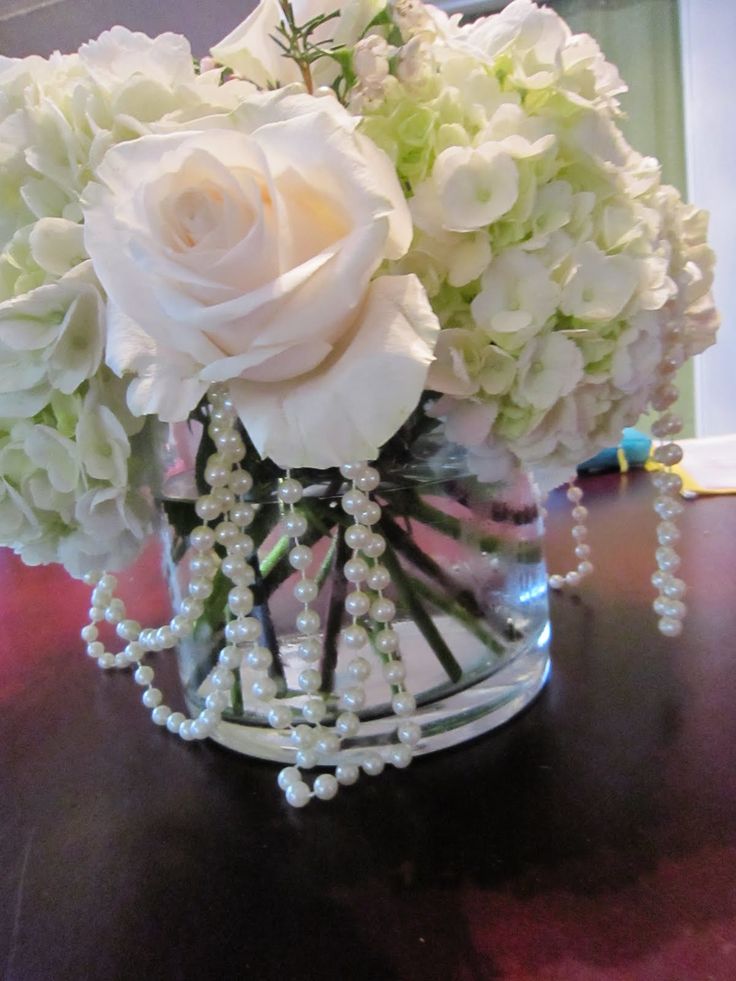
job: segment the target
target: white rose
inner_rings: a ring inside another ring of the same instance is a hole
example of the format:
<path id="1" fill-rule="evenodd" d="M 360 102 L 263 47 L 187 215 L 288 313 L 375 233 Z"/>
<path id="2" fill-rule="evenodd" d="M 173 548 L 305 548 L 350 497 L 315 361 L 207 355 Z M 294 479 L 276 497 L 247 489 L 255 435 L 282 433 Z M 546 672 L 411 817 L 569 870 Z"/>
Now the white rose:
<path id="1" fill-rule="evenodd" d="M 383 260 L 399 258 L 409 246 L 412 225 L 393 167 L 368 139 L 353 133 L 355 121 L 333 100 L 278 94 L 254 97 L 238 117 L 239 130 L 211 126 L 143 138 L 112 149 L 97 173 L 101 183 L 89 187 L 85 209 L 85 244 L 109 297 L 108 362 L 120 373 L 130 369 L 138 375 L 129 388 L 129 405 L 136 414 L 156 413 L 165 421 L 183 420 L 213 382 L 227 382 L 241 417 L 260 453 L 282 466 L 328 467 L 356 458 L 372 458 L 414 409 L 423 389 L 439 325 L 415 276 L 375 276 Z"/>

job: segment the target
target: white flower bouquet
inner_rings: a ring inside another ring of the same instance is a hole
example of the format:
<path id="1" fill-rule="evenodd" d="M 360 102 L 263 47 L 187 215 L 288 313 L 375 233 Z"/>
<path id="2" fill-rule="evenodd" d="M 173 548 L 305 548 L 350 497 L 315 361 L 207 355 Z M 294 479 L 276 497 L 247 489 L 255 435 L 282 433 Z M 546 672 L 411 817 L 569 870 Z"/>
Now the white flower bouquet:
<path id="1" fill-rule="evenodd" d="M 718 320 L 710 296 L 714 257 L 706 242 L 706 216 L 661 182 L 657 161 L 634 152 L 616 126 L 623 83 L 591 37 L 572 34 L 556 13 L 525 0 L 466 25 L 416 0 L 346 0 L 263 0 L 252 15 L 198 64 L 182 36 L 147 37 L 116 27 L 74 54 L 0 60 L 0 537 L 29 564 L 57 562 L 96 585 L 87 649 L 105 666 L 137 666 L 146 651 L 171 646 L 192 631 L 216 596 L 226 641 L 201 716 L 191 721 L 161 705 L 146 667 L 136 670 L 155 720 L 190 739 L 213 733 L 244 659 L 258 675 L 254 695 L 271 708 L 273 728 L 292 731 L 304 766 L 317 760 L 307 728 L 337 738 L 322 722 L 325 673 L 313 672 L 302 686 L 313 706 L 301 725 L 279 704 L 279 664 L 251 610 L 263 572 L 247 560 L 269 541 L 268 570 L 297 571 L 304 659 L 321 625 L 313 608 L 320 577 L 306 575 L 316 540 L 329 535 L 346 568 L 350 625 L 338 627 L 354 650 L 368 643 L 387 659 L 397 715 L 410 718 L 415 707 L 402 682 L 387 585 L 403 573 L 395 558 L 402 526 L 371 497 L 381 478 L 416 459 L 416 446 L 463 448 L 464 467 L 483 485 L 512 485 L 521 469 L 532 471 L 544 486 L 556 486 L 650 406 L 663 413 L 654 430 L 659 438 L 677 434 L 675 370 L 714 341 Z M 197 500 L 168 510 L 179 538 L 192 539 L 195 583 L 175 620 L 156 633 L 125 619 L 109 574 L 131 562 L 153 525 L 150 457 L 158 423 L 187 423 L 195 441 Z M 677 477 L 664 472 L 655 508 L 662 519 L 656 581 L 662 630 L 676 634 L 684 607 L 674 551 Z M 119 656 L 106 652 L 96 624 L 107 617 L 128 644 Z M 340 522 L 332 505 L 301 497 L 317 481 L 343 496 Z M 307 785 L 292 772 L 281 780 L 292 804 L 309 800 Z M 418 738 L 408 721 L 393 755 L 404 766 Z M 353 735 L 361 697 L 342 703 L 345 737 Z M 590 569 L 587 548 L 579 533 L 574 583 Z M 401 579 L 411 614 L 423 620 L 417 589 Z M 404 494 L 401 513 L 407 521 L 427 502 Z M 438 512 L 425 518 L 459 540 L 460 530 Z M 434 568 L 433 581 L 456 605 L 461 597 Z M 677 462 L 678 447 L 667 442 L 657 451 L 664 466 Z M 252 494 L 275 488 L 276 514 Z M 337 785 L 332 777 L 314 785 L 316 796 L 331 796 Z M 571 489 L 578 529 L 585 518 L 576 488 Z M 437 637 L 429 644 L 442 661 L 447 644 Z M 351 676 L 361 681 L 363 657 Z"/>

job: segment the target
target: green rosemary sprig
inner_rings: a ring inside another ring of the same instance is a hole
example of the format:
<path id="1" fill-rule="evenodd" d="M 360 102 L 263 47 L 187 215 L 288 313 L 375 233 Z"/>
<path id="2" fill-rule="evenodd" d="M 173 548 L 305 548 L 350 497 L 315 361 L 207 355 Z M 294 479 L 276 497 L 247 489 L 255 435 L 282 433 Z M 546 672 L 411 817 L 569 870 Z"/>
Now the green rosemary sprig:
<path id="1" fill-rule="evenodd" d="M 330 51 L 311 42 L 311 35 L 321 26 L 339 16 L 339 9 L 329 14 L 321 14 L 300 25 L 296 23 L 293 8 L 290 0 L 279 0 L 280 6 L 284 19 L 276 28 L 277 35 L 271 35 L 274 41 L 282 51 L 285 57 L 290 58 L 298 67 L 308 94 L 314 94 L 314 84 L 311 71 L 311 65 L 320 58 L 330 55 Z"/>

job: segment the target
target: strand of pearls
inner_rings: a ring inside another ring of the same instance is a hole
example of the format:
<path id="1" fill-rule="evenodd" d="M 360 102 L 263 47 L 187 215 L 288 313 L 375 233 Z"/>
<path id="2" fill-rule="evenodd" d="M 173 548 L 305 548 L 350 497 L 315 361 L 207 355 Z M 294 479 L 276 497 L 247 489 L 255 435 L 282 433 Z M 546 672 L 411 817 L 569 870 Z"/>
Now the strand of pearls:
<path id="1" fill-rule="evenodd" d="M 659 520 L 656 529 L 658 544 L 655 554 L 657 569 L 652 576 L 652 583 L 659 592 L 653 603 L 654 612 L 659 616 L 658 628 L 665 636 L 674 637 L 682 633 L 682 621 L 687 611 L 683 600 L 686 590 L 685 582 L 674 575 L 680 564 L 680 558 L 674 547 L 681 535 L 674 521 L 684 508 L 679 493 L 682 487 L 681 477 L 669 469 L 681 461 L 683 454 L 681 447 L 671 438 L 682 430 L 682 420 L 669 410 L 678 398 L 678 389 L 674 381 L 674 375 L 685 359 L 681 326 L 671 323 L 666 337 L 663 357 L 659 367 L 659 382 L 651 400 L 652 407 L 660 414 L 652 425 L 652 436 L 659 442 L 652 456 L 664 469 L 653 474 L 652 481 L 658 492 L 653 505 Z"/>
<path id="2" fill-rule="evenodd" d="M 549 576 L 548 582 L 551 589 L 560 590 L 567 586 L 573 588 L 579 586 L 582 580 L 594 571 L 594 567 L 590 559 L 591 549 L 586 540 L 588 533 L 587 523 L 588 511 L 582 504 L 583 492 L 573 477 L 569 482 L 566 494 L 568 500 L 572 505 L 572 512 L 573 523 L 571 534 L 574 544 L 574 555 L 579 560 L 576 567 L 563 574 L 556 573 Z"/>
<path id="3" fill-rule="evenodd" d="M 309 666 L 299 673 L 297 684 L 306 697 L 299 711 L 278 699 L 278 684 L 272 675 L 273 653 L 261 643 L 263 626 L 254 614 L 256 571 L 252 562 L 256 546 L 247 531 L 256 514 L 256 506 L 246 499 L 254 480 L 242 464 L 247 451 L 235 427 L 236 413 L 224 386 L 213 386 L 209 393 L 210 420 L 207 428 L 217 450 L 206 462 L 204 474 L 209 490 L 195 501 L 195 511 L 202 523 L 190 533 L 191 554 L 187 592 L 169 623 L 143 630 L 138 622 L 128 618 L 124 602 L 115 595 L 116 577 L 99 571 L 84 577 L 93 590 L 88 624 L 80 631 L 88 652 L 103 669 L 134 668 L 134 681 L 143 688 L 142 700 L 156 724 L 187 741 L 203 739 L 212 734 L 221 721 L 244 664 L 250 671 L 249 697 L 262 705 L 270 727 L 288 732 L 297 765 L 284 768 L 277 777 L 289 805 L 302 808 L 311 798 L 332 799 L 341 785 L 355 784 L 361 772 L 378 776 L 387 761 L 378 751 L 355 751 L 355 761 L 339 762 L 334 772 L 317 775 L 310 790 L 300 771 L 322 765 L 339 750 L 343 739 L 356 737 L 360 727 L 359 713 L 366 701 L 364 685 L 372 670 L 369 660 L 358 652 L 371 641 L 383 659 L 383 677 L 392 688 L 392 709 L 398 718 L 397 741 L 386 758 L 399 769 L 409 765 L 422 731 L 409 717 L 416 711 L 416 701 L 405 685 L 405 668 L 400 654 L 398 636 L 391 625 L 396 613 L 394 602 L 385 594 L 392 577 L 379 560 L 387 545 L 373 527 L 380 521 L 381 509 L 369 496 L 381 480 L 378 471 L 364 463 L 348 464 L 340 472 L 352 483 L 341 504 L 354 521 L 344 535 L 352 554 L 342 571 L 351 587 L 344 604 L 352 622 L 340 632 L 343 644 L 356 652 L 346 666 L 350 684 L 339 693 L 339 711 L 333 728 L 321 725 L 327 713 L 326 694 L 320 692 L 321 674 L 311 665 L 322 655 L 320 616 L 313 607 L 320 585 L 308 575 L 314 553 L 302 540 L 308 529 L 307 519 L 296 507 L 303 495 L 303 487 L 288 471 L 275 490 L 284 512 L 281 529 L 290 540 L 289 563 L 300 575 L 293 594 L 302 605 L 295 622 L 299 637 L 298 651 Z M 173 648 L 179 641 L 192 636 L 220 569 L 233 585 L 228 593 L 224 644 L 207 679 L 209 689 L 203 709 L 191 719 L 165 704 L 152 667 L 142 663 L 147 654 Z M 117 654 L 107 651 L 100 640 L 98 623 L 108 621 L 126 646 Z"/>

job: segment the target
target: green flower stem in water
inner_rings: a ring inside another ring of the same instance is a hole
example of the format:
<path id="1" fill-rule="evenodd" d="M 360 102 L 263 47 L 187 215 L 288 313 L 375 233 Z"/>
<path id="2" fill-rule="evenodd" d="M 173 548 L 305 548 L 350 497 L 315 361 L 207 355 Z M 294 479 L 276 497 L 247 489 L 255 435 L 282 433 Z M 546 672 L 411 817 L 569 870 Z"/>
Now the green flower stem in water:
<path id="1" fill-rule="evenodd" d="M 400 598 L 411 615 L 414 622 L 435 654 L 451 681 L 458 683 L 462 676 L 462 669 L 450 650 L 418 596 L 411 580 L 406 574 L 392 549 L 388 547 L 381 558 L 391 576 Z"/>
<path id="2" fill-rule="evenodd" d="M 503 643 L 484 626 L 482 619 L 472 615 L 468 612 L 467 608 L 457 601 L 447 597 L 433 589 L 425 582 L 414 577 L 408 577 L 409 586 L 434 607 L 441 610 L 463 624 L 469 632 L 473 633 L 489 650 L 500 656 L 506 652 Z"/>
<path id="3" fill-rule="evenodd" d="M 338 644 L 343 621 L 345 600 L 347 592 L 347 581 L 342 573 L 343 567 L 350 557 L 350 551 L 345 541 L 343 528 L 338 526 L 334 540 L 333 563 L 335 573 L 332 577 L 328 611 L 323 638 L 323 654 L 321 666 L 321 692 L 331 693 L 338 656 Z"/>

